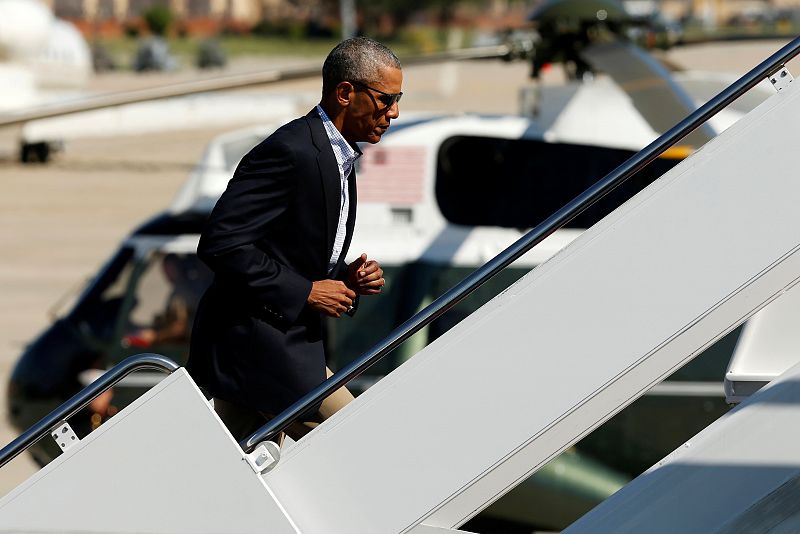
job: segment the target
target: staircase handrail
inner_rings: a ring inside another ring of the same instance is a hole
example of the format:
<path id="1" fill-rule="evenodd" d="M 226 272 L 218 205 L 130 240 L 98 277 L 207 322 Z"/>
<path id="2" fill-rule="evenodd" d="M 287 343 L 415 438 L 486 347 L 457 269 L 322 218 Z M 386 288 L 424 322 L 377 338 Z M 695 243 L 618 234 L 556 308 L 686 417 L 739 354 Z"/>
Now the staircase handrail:
<path id="1" fill-rule="evenodd" d="M 149 353 L 144 353 L 127 358 L 106 372 L 93 382 L 77 393 L 6 446 L 0 452 L 0 469 L 9 462 L 52 431 L 56 427 L 88 405 L 93 400 L 116 384 L 132 372 L 145 369 L 151 369 L 165 372 L 170 374 L 180 368 L 175 362 L 161 355 Z"/>

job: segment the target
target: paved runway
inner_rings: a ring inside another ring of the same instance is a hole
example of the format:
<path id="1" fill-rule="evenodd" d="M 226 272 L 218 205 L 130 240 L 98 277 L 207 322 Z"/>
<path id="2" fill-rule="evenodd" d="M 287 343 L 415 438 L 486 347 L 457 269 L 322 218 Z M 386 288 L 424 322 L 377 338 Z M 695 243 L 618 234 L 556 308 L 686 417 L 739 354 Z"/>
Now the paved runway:
<path id="1" fill-rule="evenodd" d="M 210 138 L 237 125 L 217 126 L 134 136 L 117 136 L 112 132 L 102 138 L 74 140 L 49 166 L 19 165 L 9 157 L 0 160 L 0 251 L 0 386 L 3 390 L 13 364 L 25 345 L 50 322 L 48 311 L 62 297 L 83 284 L 136 224 L 166 207 Z M 489 113 L 516 113 L 518 88 L 527 82 L 528 65 L 521 63 L 510 64 L 482 60 L 458 65 L 414 67 L 406 70 L 402 111 L 469 111 Z M 779 48 L 784 42 L 748 42 L 677 49 L 664 54 L 674 63 L 690 68 L 742 73 Z M 303 95 L 296 113 L 304 113 L 319 93 L 318 79 L 277 85 L 262 90 L 283 94 Z M 5 494 L 36 470 L 28 457 L 19 457 L 0 472 L 0 496 Z M 103 91 L 127 89 L 132 83 L 132 74 L 110 74 L 93 81 L 93 89 Z M 5 394 L 0 397 L 0 446 L 9 442 L 15 435 L 5 420 Z M 153 85 L 187 78 L 183 75 L 155 75 L 134 80 L 137 85 Z M 251 60 L 238 66 L 239 70 L 251 69 L 260 63 Z"/>

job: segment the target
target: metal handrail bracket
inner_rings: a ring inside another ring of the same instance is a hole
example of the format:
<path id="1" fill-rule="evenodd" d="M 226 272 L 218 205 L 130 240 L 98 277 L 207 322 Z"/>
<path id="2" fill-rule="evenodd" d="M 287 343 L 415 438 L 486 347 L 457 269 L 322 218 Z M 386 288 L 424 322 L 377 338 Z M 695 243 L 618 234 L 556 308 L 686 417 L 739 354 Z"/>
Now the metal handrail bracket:
<path id="1" fill-rule="evenodd" d="M 62 422 L 73 416 L 100 395 L 131 373 L 138 370 L 149 369 L 161 371 L 171 374 L 180 367 L 170 359 L 158 354 L 145 353 L 127 358 L 106 372 L 96 380 L 84 388 L 6 446 L 0 452 L 0 468 L 47 435 Z"/>
<path id="2" fill-rule="evenodd" d="M 800 36 L 772 55 L 624 163 L 596 183 L 480 268 L 475 271 L 424 309 L 398 327 L 371 349 L 293 404 L 250 436 L 240 442 L 240 446 L 247 452 L 263 441 L 272 439 L 296 420 L 335 391 L 362 373 L 418 331 L 443 314 L 517 259 L 605 196 L 691 132 L 699 127 L 721 110 L 769 76 L 782 68 L 786 63 L 800 52 Z"/>

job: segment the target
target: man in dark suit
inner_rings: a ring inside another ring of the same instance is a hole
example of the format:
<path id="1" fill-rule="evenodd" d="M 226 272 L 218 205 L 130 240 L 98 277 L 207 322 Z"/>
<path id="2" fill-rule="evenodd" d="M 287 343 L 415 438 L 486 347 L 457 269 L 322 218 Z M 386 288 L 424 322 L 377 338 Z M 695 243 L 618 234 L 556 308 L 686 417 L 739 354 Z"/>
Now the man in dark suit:
<path id="1" fill-rule="evenodd" d="M 214 209 L 199 241 L 198 256 L 215 272 L 215 279 L 199 304 L 194 325 L 188 367 L 196 382 L 215 398 L 215 408 L 236 438 L 243 438 L 324 381 L 327 373 L 323 343 L 322 316 L 337 317 L 354 312 L 360 295 L 377 295 L 384 284 L 382 268 L 364 254 L 347 266 L 344 262 L 353 233 L 356 211 L 356 180 L 353 164 L 360 154 L 356 142 L 377 143 L 399 111 L 398 104 L 401 95 L 402 69 L 396 55 L 379 43 L 363 37 L 340 42 L 326 58 L 323 68 L 323 92 L 320 104 L 305 116 L 284 125 L 244 156 Z M 304 425 L 296 424 L 287 431 L 295 440 L 353 398 L 344 387 L 324 401 L 317 414 L 311 414 Z"/>

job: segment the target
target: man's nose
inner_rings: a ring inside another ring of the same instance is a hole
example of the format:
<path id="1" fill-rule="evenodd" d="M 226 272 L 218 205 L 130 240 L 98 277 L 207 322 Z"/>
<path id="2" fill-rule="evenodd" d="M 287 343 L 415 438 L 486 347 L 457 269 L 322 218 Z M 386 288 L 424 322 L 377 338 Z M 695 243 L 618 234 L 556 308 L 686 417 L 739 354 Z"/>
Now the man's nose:
<path id="1" fill-rule="evenodd" d="M 391 119 L 395 119 L 399 117 L 399 103 L 395 100 L 387 111 L 386 116 Z"/>

